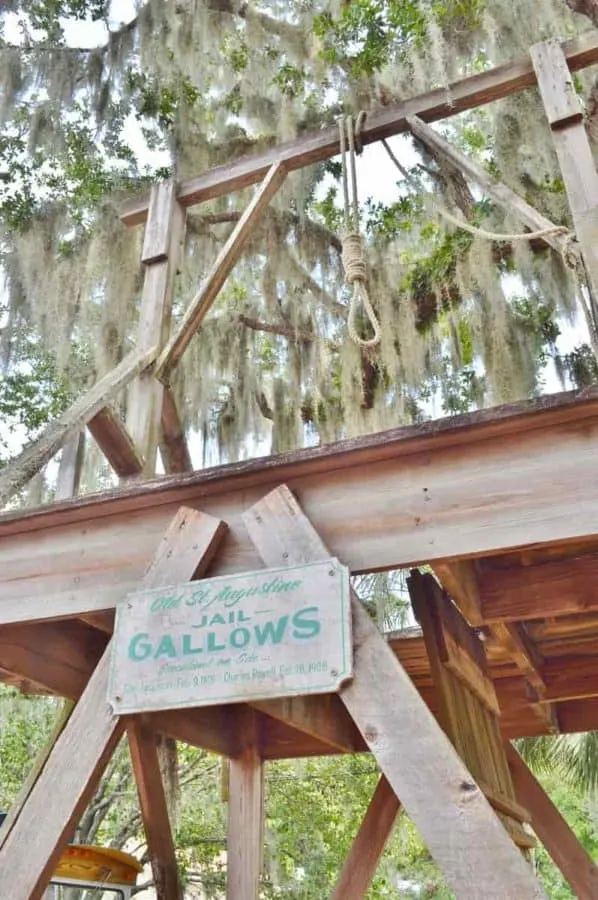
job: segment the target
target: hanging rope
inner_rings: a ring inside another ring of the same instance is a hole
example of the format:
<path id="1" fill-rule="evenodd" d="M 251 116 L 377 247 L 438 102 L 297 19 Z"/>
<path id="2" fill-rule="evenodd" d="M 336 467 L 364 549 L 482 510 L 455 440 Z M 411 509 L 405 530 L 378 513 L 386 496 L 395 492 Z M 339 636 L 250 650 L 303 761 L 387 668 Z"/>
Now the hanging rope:
<path id="1" fill-rule="evenodd" d="M 356 156 L 361 150 L 360 132 L 365 120 L 365 112 L 360 112 L 354 124 L 352 116 L 339 119 L 339 128 L 344 208 L 344 232 L 342 242 L 342 259 L 346 282 L 353 288 L 347 325 L 350 337 L 361 348 L 372 348 L 380 344 L 381 332 L 379 323 L 369 298 L 366 286 L 367 273 L 362 240 L 359 230 L 359 207 L 357 185 Z M 361 303 L 373 330 L 373 337 L 364 340 L 359 334 L 356 327 L 357 312 Z M 352 200 L 349 191 L 349 179 L 351 183 Z"/>

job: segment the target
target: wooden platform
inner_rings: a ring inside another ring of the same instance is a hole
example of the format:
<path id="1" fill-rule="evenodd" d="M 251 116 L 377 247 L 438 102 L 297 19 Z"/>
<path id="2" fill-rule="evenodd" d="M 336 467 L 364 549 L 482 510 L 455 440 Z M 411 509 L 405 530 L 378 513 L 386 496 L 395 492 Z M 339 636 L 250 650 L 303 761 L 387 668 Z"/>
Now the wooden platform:
<path id="1" fill-rule="evenodd" d="M 334 554 L 356 572 L 429 564 L 468 619 L 483 636 L 500 706 L 503 732 L 508 738 L 559 731 L 583 731 L 598 728 L 598 594 L 594 588 L 598 559 L 598 480 L 595 461 L 598 438 L 598 393 L 574 392 L 404 428 L 320 448 L 183 475 L 131 483 L 117 492 L 90 496 L 0 517 L 0 669 L 3 679 L 29 690 L 42 690 L 73 698 L 80 695 L 107 642 L 116 602 L 137 584 L 169 520 L 182 503 L 223 519 L 230 529 L 210 574 L 223 574 L 261 567 L 242 520 L 243 511 L 269 490 L 283 483 L 290 487 Z M 316 728 L 291 729 L 274 705 L 261 711 L 263 756 L 290 756 L 364 749 L 363 741 L 339 704 L 329 704 L 326 715 L 338 718 L 339 737 L 322 742 Z M 424 642 L 417 631 L 390 636 L 391 646 L 433 711 L 435 700 Z M 203 741 L 223 753 L 230 749 L 226 726 L 231 709 L 221 709 Z M 160 714 L 161 728 L 183 738 L 206 718 L 200 711 L 183 724 L 180 715 Z M 318 717 L 325 702 L 313 704 Z"/>

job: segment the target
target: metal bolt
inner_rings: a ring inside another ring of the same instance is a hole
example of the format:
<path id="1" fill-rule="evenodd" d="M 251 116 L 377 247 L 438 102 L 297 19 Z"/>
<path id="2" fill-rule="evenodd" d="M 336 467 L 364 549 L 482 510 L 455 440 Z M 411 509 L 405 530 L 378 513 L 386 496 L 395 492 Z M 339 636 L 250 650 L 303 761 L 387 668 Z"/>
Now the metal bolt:
<path id="1" fill-rule="evenodd" d="M 330 673 L 331 677 L 337 677 L 338 673 L 337 670 L 333 669 Z"/>
<path id="2" fill-rule="evenodd" d="M 288 552 L 284 551 L 286 552 L 283 552 L 282 557 L 284 559 L 288 559 Z"/>

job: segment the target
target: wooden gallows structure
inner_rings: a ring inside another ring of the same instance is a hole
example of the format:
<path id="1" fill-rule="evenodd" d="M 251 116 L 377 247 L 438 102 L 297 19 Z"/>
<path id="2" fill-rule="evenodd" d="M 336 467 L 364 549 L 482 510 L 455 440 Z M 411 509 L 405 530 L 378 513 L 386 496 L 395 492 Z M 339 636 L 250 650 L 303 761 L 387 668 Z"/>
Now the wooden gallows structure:
<path id="1" fill-rule="evenodd" d="M 339 131 L 333 127 L 220 167 L 181 184 L 163 183 L 125 205 L 121 217 L 131 227 L 144 224 L 143 260 L 145 272 L 136 348 L 0 473 L 0 497 L 3 504 L 62 448 L 57 501 L 43 508 L 9 511 L 0 516 L 0 677 L 26 691 L 42 691 L 69 699 L 74 705 L 0 830 L 0 899 L 41 900 L 58 859 L 120 738 L 128 739 L 159 900 L 178 900 L 181 891 L 156 747 L 161 734 L 229 756 L 228 900 L 257 900 L 262 851 L 262 769 L 268 760 L 319 754 L 372 753 L 382 776 L 337 882 L 334 900 L 363 899 L 401 806 L 406 809 L 459 900 L 529 900 L 545 896 L 529 861 L 538 837 L 580 899 L 598 898 L 598 869 L 510 743 L 515 737 L 598 730 L 598 597 L 592 575 L 598 573 L 598 391 L 565 393 L 265 459 L 194 472 L 168 379 L 238 259 L 252 229 L 288 172 L 338 154 Z M 598 63 L 598 32 L 572 40 L 535 45 L 527 57 L 387 108 L 367 120 L 360 136 L 366 144 L 410 129 L 558 252 L 575 257 L 589 297 L 598 297 L 598 181 L 571 72 Z M 428 124 L 537 85 L 551 129 L 574 222 L 575 236 L 564 235 L 527 203 L 437 135 Z M 258 189 L 175 331 L 170 328 L 170 306 L 188 206 L 254 184 Z M 345 574 L 411 567 L 409 588 L 419 629 L 383 637 L 345 581 Z M 87 428 L 122 481 L 119 491 L 77 497 L 80 434 Z M 201 611 L 212 629 L 203 645 L 187 623 Z M 280 618 L 265 624 L 256 602 L 267 593 Z M 279 664 L 244 670 L 265 646 Z M 126 423 L 115 411 L 112 400 L 123 390 L 130 391 Z M 330 664 L 324 633 L 337 640 L 340 663 Z M 315 573 L 328 582 L 301 599 Z M 154 477 L 158 450 L 168 475 Z M 333 603 L 338 603 L 339 617 L 331 628 Z"/>

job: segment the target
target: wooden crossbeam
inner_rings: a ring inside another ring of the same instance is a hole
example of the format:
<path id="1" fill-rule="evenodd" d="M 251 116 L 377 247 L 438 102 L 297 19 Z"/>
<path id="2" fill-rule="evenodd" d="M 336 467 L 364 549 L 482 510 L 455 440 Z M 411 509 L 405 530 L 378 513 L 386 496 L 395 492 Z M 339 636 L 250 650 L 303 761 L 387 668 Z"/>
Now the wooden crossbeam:
<path id="1" fill-rule="evenodd" d="M 140 474 L 144 467 L 144 461 L 124 423 L 112 406 L 106 406 L 97 413 L 88 423 L 88 429 L 114 471 L 120 477 L 125 477 Z"/>
<path id="2" fill-rule="evenodd" d="M 437 121 L 506 97 L 535 84 L 535 73 L 528 55 L 479 74 L 463 79 L 452 84 L 386 107 L 367 119 L 361 134 L 363 143 L 367 144 L 405 132 L 408 128 L 407 117 L 416 115 L 426 122 Z M 273 164 L 283 161 L 290 171 L 334 157 L 339 151 L 338 128 L 328 127 L 302 136 L 295 140 L 241 159 L 231 165 L 223 165 L 179 184 L 177 195 L 179 202 L 188 206 L 244 188 L 261 180 Z M 562 47 L 572 72 L 598 62 L 598 32 L 591 32 L 563 42 Z M 126 202 L 121 209 L 121 217 L 127 225 L 141 224 L 147 216 L 149 196 L 145 194 Z"/>
<path id="3" fill-rule="evenodd" d="M 515 216 L 533 231 L 537 231 L 554 228 L 554 223 L 540 213 L 504 183 L 491 177 L 484 168 L 461 152 L 418 117 L 414 116 L 408 119 L 409 129 L 418 139 L 434 152 L 438 153 L 463 174 L 483 188 L 484 192 L 509 213 Z M 556 233 L 547 233 L 542 239 L 545 244 L 550 246 L 568 260 L 572 252 L 571 243 L 565 235 Z"/>
<path id="4" fill-rule="evenodd" d="M 95 385 L 56 420 L 49 424 L 40 437 L 27 447 L 0 472 L 0 507 L 48 462 L 66 441 L 74 434 L 78 432 L 114 398 L 133 378 L 151 365 L 157 354 L 157 347 L 133 351 L 124 358 L 118 366 L 98 381 Z"/>
<path id="5" fill-rule="evenodd" d="M 133 770 L 136 782 L 156 894 L 158 900 L 181 900 L 182 893 L 179 877 L 173 837 L 169 821 L 169 816 L 157 747 L 157 736 L 146 717 L 136 716 L 129 720 L 127 730 Z"/>
<path id="6" fill-rule="evenodd" d="M 517 795 L 520 801 L 530 813 L 532 827 L 579 900 L 594 900 L 598 895 L 598 868 L 527 766 L 512 746 L 507 744 L 507 757 Z"/>
<path id="7" fill-rule="evenodd" d="M 178 363 L 190 341 L 202 322 L 241 254 L 263 212 L 284 181 L 287 171 L 284 163 L 276 162 L 268 172 L 261 186 L 239 220 L 230 236 L 220 251 L 205 281 L 190 303 L 177 331 L 170 339 L 160 355 L 156 365 L 155 374 L 158 379 L 167 381 L 169 373 Z"/>
<path id="8" fill-rule="evenodd" d="M 109 646 L 104 653 L 56 744 L 19 817 L 0 852 L 0 897 L 17 897 L 40 900 L 62 851 L 92 795 L 98 781 L 123 732 L 124 722 L 114 716 L 107 702 L 110 650 Z M 191 509 L 181 509 L 173 519 L 144 577 L 141 587 L 147 589 L 188 579 L 208 564 L 223 533 L 224 523 Z"/>
<path id="9" fill-rule="evenodd" d="M 379 861 L 400 811 L 401 805 L 387 779 L 383 775 L 379 781 L 360 827 L 344 863 L 333 893 L 330 900 L 363 900 L 373 880 Z"/>
<path id="10" fill-rule="evenodd" d="M 598 437 L 598 399 L 594 391 L 553 396 L 397 429 L 329 445 L 130 486 L 123 490 L 40 509 L 0 515 L 0 622 L 83 614 L 111 608 L 127 592 L 135 589 L 163 529 L 180 503 L 199 504 L 203 510 L 227 521 L 231 532 L 224 551 L 215 562 L 214 575 L 247 571 L 259 565 L 259 557 L 249 541 L 242 519 L 243 508 L 280 483 L 289 482 L 319 525 L 333 552 L 356 572 L 396 568 L 443 560 L 503 553 L 505 549 L 549 542 L 597 541 L 598 533 L 594 448 Z M 516 582 L 505 595 L 507 604 L 517 604 L 520 593 Z M 530 618 L 538 617 L 539 599 L 532 604 Z M 563 592 L 562 609 L 571 604 Z M 85 555 L 79 550 L 85 532 Z M 481 584 L 484 601 L 484 574 L 482 566 Z M 526 617 L 525 607 L 519 608 L 519 617 Z"/>
<path id="11" fill-rule="evenodd" d="M 413 684 L 353 592 L 352 597 L 353 633 L 355 652 L 353 681 L 342 689 L 340 695 L 390 784 L 419 830 L 431 853 L 458 896 L 488 900 L 504 900 L 505 896 L 540 899 L 545 896 L 536 879 L 431 713 L 419 696 Z M 330 553 L 288 489 L 281 486 L 246 511 L 244 519 L 252 540 L 267 566 L 295 565 L 329 557 Z"/>
<path id="12" fill-rule="evenodd" d="M 253 708 L 273 718 L 283 722 L 295 729 L 309 735 L 339 751 L 348 752 L 355 752 L 362 749 L 362 742 L 358 730 L 339 699 L 336 695 L 292 697 L 250 703 Z"/>

